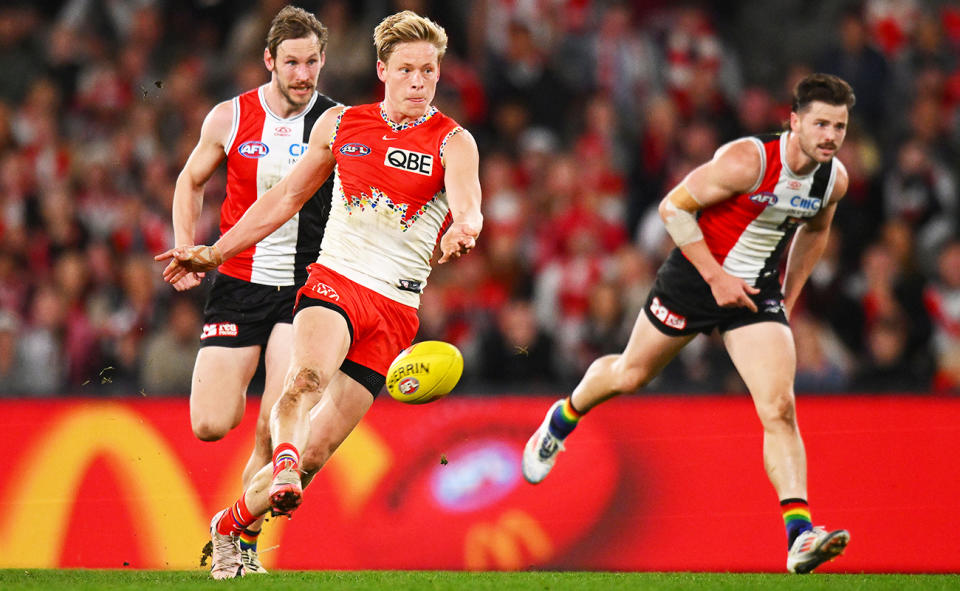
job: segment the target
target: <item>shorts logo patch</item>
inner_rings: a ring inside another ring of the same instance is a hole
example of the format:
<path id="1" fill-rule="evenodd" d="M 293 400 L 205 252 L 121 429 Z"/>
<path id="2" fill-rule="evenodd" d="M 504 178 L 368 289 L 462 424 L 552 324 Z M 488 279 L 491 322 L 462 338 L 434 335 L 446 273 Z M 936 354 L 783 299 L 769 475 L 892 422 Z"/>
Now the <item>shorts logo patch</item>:
<path id="1" fill-rule="evenodd" d="M 687 321 L 685 317 L 675 313 L 663 306 L 658 297 L 654 297 L 651 302 L 650 306 L 650 310 L 654 316 L 663 324 L 668 327 L 680 330 L 684 329 Z"/>
<path id="2" fill-rule="evenodd" d="M 238 334 L 238 326 L 234 323 L 216 323 L 214 324 L 205 324 L 200 338 L 202 340 L 212 337 L 236 337 Z"/>
<path id="3" fill-rule="evenodd" d="M 319 295 L 333 301 L 340 301 L 340 296 L 332 287 L 320 282 L 316 282 L 318 283 L 310 285 L 310 289 Z"/>
<path id="4" fill-rule="evenodd" d="M 772 314 L 776 314 L 783 310 L 783 303 L 781 300 L 773 299 L 767 299 L 762 302 L 761 306 L 764 313 Z"/>

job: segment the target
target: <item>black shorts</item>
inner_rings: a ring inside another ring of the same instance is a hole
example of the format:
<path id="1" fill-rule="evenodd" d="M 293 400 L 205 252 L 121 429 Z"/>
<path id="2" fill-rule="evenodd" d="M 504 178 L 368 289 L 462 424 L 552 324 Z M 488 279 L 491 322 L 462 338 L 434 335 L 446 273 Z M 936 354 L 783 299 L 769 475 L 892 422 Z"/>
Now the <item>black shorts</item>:
<path id="1" fill-rule="evenodd" d="M 721 333 L 735 328 L 761 322 L 777 322 L 789 326 L 783 308 L 783 297 L 777 274 L 764 279 L 758 286 L 760 293 L 750 297 L 758 307 L 758 313 L 743 307 L 725 308 L 718 306 L 709 286 L 697 270 L 678 249 L 674 249 L 658 271 L 644 308 L 645 313 L 652 323 L 663 333 L 670 336 L 681 336 L 700 332 L 708 335 L 716 327 Z"/>
<path id="2" fill-rule="evenodd" d="M 200 346 L 219 346 L 235 348 L 266 344 L 275 325 L 281 323 L 292 324 L 294 305 L 298 288 L 294 285 L 277 287 L 252 283 L 222 274 L 217 274 L 208 295 L 204 310 L 204 324 L 200 339 Z"/>

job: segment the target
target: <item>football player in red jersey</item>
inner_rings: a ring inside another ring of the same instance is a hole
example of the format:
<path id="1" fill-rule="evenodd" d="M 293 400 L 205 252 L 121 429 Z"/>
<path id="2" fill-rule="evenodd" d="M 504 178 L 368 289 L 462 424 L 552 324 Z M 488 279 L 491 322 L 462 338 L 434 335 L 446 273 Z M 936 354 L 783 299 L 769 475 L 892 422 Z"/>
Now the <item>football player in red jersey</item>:
<path id="1" fill-rule="evenodd" d="M 235 541 L 239 532 L 270 509 L 288 515 L 301 504 L 303 487 L 359 422 L 384 384 L 386 371 L 392 359 L 412 342 L 418 328 L 417 307 L 430 270 L 432 254 L 439 238 L 441 264 L 464 255 L 474 247 L 482 226 L 477 146 L 469 132 L 431 106 L 448 38 L 441 26 L 408 10 L 386 17 L 374 30 L 378 76 L 386 88 L 382 103 L 328 109 L 314 126 L 306 153 L 286 177 L 254 203 L 239 222 L 212 246 L 177 247 L 157 256 L 157 260 L 170 260 L 163 277 L 173 284 L 191 272 L 202 272 L 226 261 L 276 229 L 299 210 L 336 167 L 335 192 L 321 252 L 305 286 L 299 292 L 295 315 L 293 355 L 282 394 L 271 412 L 273 462 L 259 471 L 234 505 L 215 515 L 211 525 L 215 569 L 228 577 L 244 574 Z"/>
<path id="2" fill-rule="evenodd" d="M 292 348 L 292 312 L 297 290 L 306 282 L 306 266 L 317 258 L 332 190 L 332 182 L 311 198 L 297 219 L 219 268 L 207 298 L 201 345 L 195 364 L 190 397 L 191 425 L 196 436 L 203 441 L 217 441 L 239 424 L 244 412 L 246 392 L 263 352 L 265 361 L 265 385 L 257 423 L 255 445 L 241 479 L 245 485 L 272 456 L 269 427 L 269 411 L 279 397 Z M 316 91 L 327 39 L 327 29 L 311 13 L 288 5 L 277 14 L 268 33 L 263 60 L 272 77 L 268 83 L 215 106 L 204 121 L 197 144 L 177 179 L 173 201 L 173 222 L 176 246 L 192 246 L 202 206 L 205 185 L 222 162 L 227 161 L 227 192 L 221 207 L 221 231 L 226 232 L 263 191 L 287 173 L 321 113 L 337 103 Z M 261 523 L 254 523 L 240 535 L 243 560 L 248 573 L 265 573 L 255 549 Z M 187 273 L 173 285 L 179 292 L 199 285 L 203 273 Z"/>
<path id="3" fill-rule="evenodd" d="M 813 528 L 807 501 L 806 457 L 796 418 L 793 384 L 796 365 L 795 345 L 787 320 L 802 287 L 825 248 L 832 218 L 849 182 L 845 168 L 834 157 L 843 142 L 854 95 L 850 85 L 835 76 L 814 73 L 796 87 L 789 132 L 738 139 L 721 147 L 711 160 L 695 169 L 663 199 L 659 208 L 665 227 L 677 246 L 660 269 L 624 352 L 595 359 L 571 395 L 554 403 L 523 450 L 523 474 L 533 485 L 545 479 L 582 415 L 611 397 L 638 389 L 654 378 L 697 334 L 719 330 L 729 355 L 751 393 L 764 433 L 763 454 L 766 471 L 780 501 L 788 538 L 787 570 L 803 574 L 842 553 L 849 539 L 848 531 Z M 779 259 L 792 238 L 782 289 L 778 275 Z"/>

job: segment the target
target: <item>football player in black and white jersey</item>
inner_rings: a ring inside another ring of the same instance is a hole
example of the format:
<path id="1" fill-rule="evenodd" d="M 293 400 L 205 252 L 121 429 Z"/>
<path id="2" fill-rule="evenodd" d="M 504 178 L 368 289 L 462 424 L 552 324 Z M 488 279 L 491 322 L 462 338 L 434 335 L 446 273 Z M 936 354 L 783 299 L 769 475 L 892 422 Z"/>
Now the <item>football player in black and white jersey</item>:
<path id="1" fill-rule="evenodd" d="M 813 74 L 799 82 L 794 94 L 789 130 L 782 134 L 738 139 L 719 148 L 712 159 L 695 169 L 661 201 L 659 211 L 665 227 L 677 246 L 659 270 L 643 313 L 638 317 L 624 352 L 595 359 L 571 395 L 554 403 L 523 451 L 523 475 L 535 485 L 548 475 L 579 419 L 592 408 L 619 394 L 633 391 L 648 383 L 698 334 L 719 330 L 729 355 L 750 392 L 763 430 L 764 469 L 778 496 L 787 532 L 787 570 L 803 574 L 844 552 L 850 532 L 812 527 L 807 499 L 806 453 L 797 425 L 793 384 L 796 367 L 795 345 L 787 319 L 804 284 L 826 246 L 831 220 L 848 184 L 847 172 L 835 156 L 843 142 L 855 94 L 846 82 L 832 75 Z M 779 261 L 790 246 L 782 287 L 779 278 Z"/>
<path id="2" fill-rule="evenodd" d="M 306 266 L 316 260 L 330 206 L 332 183 L 324 185 L 297 216 L 269 236 L 219 268 L 207 298 L 201 344 L 194 368 L 190 400 L 191 423 L 195 436 L 204 441 L 218 441 L 239 424 L 244 413 L 246 392 L 262 356 L 265 360 L 265 382 L 256 429 L 255 445 L 242 478 L 245 486 L 256 471 L 271 461 L 273 448 L 269 426 L 270 411 L 281 392 L 292 349 L 292 322 L 296 293 L 306 280 Z M 178 178 L 173 199 L 173 221 L 176 247 L 195 244 L 195 230 L 201 211 L 205 184 L 225 160 L 227 169 L 227 192 L 221 207 L 220 232 L 225 233 L 260 196 L 284 177 L 304 152 L 314 123 L 336 102 L 317 92 L 319 73 L 324 63 L 327 29 L 312 13 L 289 5 L 276 14 L 268 33 L 263 58 L 271 77 L 270 82 L 216 105 L 205 118 L 198 142 Z M 249 525 L 233 542 L 239 544 L 244 573 L 265 573 L 256 550 L 261 521 Z M 203 273 L 189 273 L 173 286 L 181 292 L 199 285 Z M 233 577 L 236 569 L 227 562 L 214 560 L 213 578 Z"/>

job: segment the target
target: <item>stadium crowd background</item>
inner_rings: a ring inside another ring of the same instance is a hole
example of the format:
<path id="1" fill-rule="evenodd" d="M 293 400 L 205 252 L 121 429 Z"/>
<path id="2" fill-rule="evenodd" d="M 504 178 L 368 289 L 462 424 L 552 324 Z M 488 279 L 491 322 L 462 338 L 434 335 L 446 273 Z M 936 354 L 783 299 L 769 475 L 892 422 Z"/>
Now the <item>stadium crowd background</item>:
<path id="1" fill-rule="evenodd" d="M 811 70 L 838 74 L 853 84 L 858 100 L 840 157 L 850 173 L 850 191 L 839 209 L 828 251 L 814 272 L 791 321 L 798 344 L 797 392 L 960 391 L 960 222 L 957 181 L 960 174 L 960 5 L 932 0 L 709 2 L 564 0 L 304 1 L 296 4 L 314 12 L 331 30 L 320 90 L 347 105 L 380 100 L 370 33 L 378 20 L 397 9 L 411 8 L 444 24 L 451 38 L 435 103 L 473 132 L 480 146 L 485 228 L 475 253 L 435 270 L 422 301 L 420 338 L 455 342 L 467 357 L 462 392 L 555 392 L 569 389 L 595 356 L 621 350 L 670 241 L 659 225 L 655 205 L 668 189 L 724 142 L 741 135 L 775 131 L 787 120 L 793 83 Z M 176 175 L 194 145 L 204 116 L 215 103 L 268 80 L 262 61 L 265 30 L 284 1 L 168 0 L 33 0 L 0 6 L 0 396 L 187 394 L 199 336 L 204 288 L 179 295 L 162 282 L 153 255 L 172 245 L 170 209 Z M 656 392 L 740 392 L 743 388 L 716 335 L 695 340 L 648 390 Z M 198 242 L 214 241 L 225 178 L 221 171 L 208 183 Z"/>

